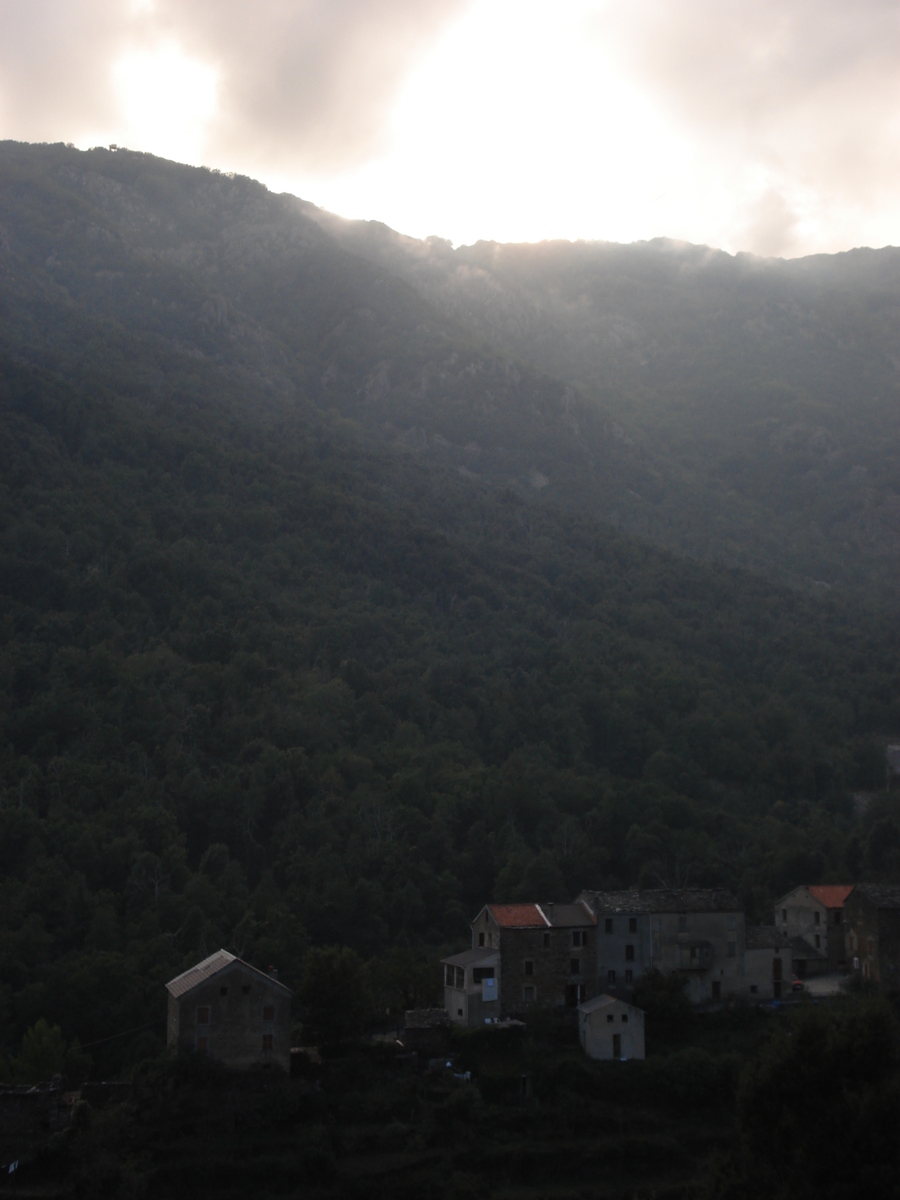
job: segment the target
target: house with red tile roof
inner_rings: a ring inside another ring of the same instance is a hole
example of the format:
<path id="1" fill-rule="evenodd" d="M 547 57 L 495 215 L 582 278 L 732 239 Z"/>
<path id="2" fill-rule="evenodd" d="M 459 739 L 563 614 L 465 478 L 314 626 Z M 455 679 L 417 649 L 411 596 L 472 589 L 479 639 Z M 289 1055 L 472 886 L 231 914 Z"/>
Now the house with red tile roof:
<path id="1" fill-rule="evenodd" d="M 812 975 L 836 972 L 845 969 L 847 964 L 846 938 L 844 906 L 855 885 L 801 885 L 782 897 L 777 903 L 775 911 L 775 923 L 780 933 L 790 941 L 793 972 L 801 978 Z"/>
<path id="2" fill-rule="evenodd" d="M 453 1022 L 472 1027 L 491 1020 L 524 1015 L 535 1008 L 576 1007 L 596 993 L 596 919 L 587 905 L 581 902 L 573 904 L 531 903 L 485 905 L 472 922 L 472 949 L 442 959 L 445 987 L 445 1008 Z"/>

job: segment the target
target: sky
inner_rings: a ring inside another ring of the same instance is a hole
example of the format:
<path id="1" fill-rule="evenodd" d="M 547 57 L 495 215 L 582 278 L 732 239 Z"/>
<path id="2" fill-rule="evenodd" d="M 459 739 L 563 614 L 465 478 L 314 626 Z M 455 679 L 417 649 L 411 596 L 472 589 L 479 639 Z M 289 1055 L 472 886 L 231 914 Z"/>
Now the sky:
<path id="1" fill-rule="evenodd" d="M 182 161 L 248 174 L 348 217 L 377 219 L 413 236 L 439 235 L 459 244 L 484 239 L 531 241 L 554 238 L 630 241 L 663 236 L 739 251 L 788 257 L 900 242 L 900 5 L 897 0 L 410 0 L 0 0 L 0 139 L 71 142 L 82 148 L 112 142 Z"/>

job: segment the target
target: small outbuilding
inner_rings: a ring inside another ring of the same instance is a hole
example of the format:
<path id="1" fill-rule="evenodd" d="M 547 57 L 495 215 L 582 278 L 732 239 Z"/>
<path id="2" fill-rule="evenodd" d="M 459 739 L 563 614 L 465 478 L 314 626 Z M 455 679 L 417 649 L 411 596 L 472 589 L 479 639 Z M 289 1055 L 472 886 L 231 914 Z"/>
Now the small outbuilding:
<path id="1" fill-rule="evenodd" d="M 261 971 L 222 949 L 170 981 L 166 986 L 168 997 L 167 1043 L 170 1048 L 207 1055 L 226 1066 L 235 1068 L 274 1067 L 290 1072 L 291 1028 L 291 990 L 278 980 L 274 971 Z"/>
<path id="2" fill-rule="evenodd" d="M 601 1060 L 645 1059 L 644 1011 L 609 994 L 602 994 L 578 1006 L 579 1036 L 582 1047 L 590 1058 Z"/>

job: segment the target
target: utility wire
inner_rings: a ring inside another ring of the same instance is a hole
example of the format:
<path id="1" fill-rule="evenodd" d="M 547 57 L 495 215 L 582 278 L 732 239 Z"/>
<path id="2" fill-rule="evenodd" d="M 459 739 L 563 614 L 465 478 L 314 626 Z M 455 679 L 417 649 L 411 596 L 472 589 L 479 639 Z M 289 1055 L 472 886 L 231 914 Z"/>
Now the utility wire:
<path id="1" fill-rule="evenodd" d="M 161 1023 L 161 1019 L 157 1019 L 141 1026 L 103 1038 L 87 1044 L 80 1045 L 79 1049 L 83 1050 L 89 1048 L 102 1044 L 106 1042 L 157 1026 Z"/>

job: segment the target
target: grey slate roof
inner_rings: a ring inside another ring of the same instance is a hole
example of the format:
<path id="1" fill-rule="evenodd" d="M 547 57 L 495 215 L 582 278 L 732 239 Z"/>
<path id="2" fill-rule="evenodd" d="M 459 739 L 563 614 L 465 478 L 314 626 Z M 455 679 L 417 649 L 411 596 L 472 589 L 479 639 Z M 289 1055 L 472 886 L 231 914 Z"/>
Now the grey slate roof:
<path id="1" fill-rule="evenodd" d="M 788 943 L 784 936 L 775 925 L 771 926 L 747 926 L 745 933 L 745 944 L 747 950 L 764 949 L 778 949 L 787 948 Z"/>
<path id="2" fill-rule="evenodd" d="M 608 994 L 601 994 L 578 1005 L 578 1011 L 584 1013 L 588 1014 L 613 1004 L 620 1003 L 629 1008 L 634 1009 L 639 1012 L 644 1011 L 633 1006 Z"/>
<path id="3" fill-rule="evenodd" d="M 792 959 L 797 960 L 827 960 L 827 955 L 800 936 L 796 936 L 790 940 L 790 946 Z"/>
<path id="4" fill-rule="evenodd" d="M 546 918 L 552 928 L 572 928 L 596 925 L 596 918 L 585 904 L 577 902 L 573 904 L 556 904 L 546 903 L 537 905 Z"/>
<path id="5" fill-rule="evenodd" d="M 900 886 L 875 884 L 858 884 L 854 890 L 860 896 L 880 909 L 900 909 Z"/>
<path id="6" fill-rule="evenodd" d="M 579 898 L 585 900 L 596 916 L 649 914 L 656 913 L 675 913 L 742 912 L 742 906 L 733 894 L 723 889 L 647 889 L 613 892 L 583 891 Z"/>
<path id="7" fill-rule="evenodd" d="M 290 994 L 290 989 L 264 972 L 258 970 L 224 949 L 221 949 L 166 983 L 166 989 L 173 998 L 178 998 L 235 963 L 245 969 L 263 977 L 269 984 Z"/>
<path id="8" fill-rule="evenodd" d="M 499 950 L 487 947 L 472 949 L 442 958 L 440 961 L 444 964 L 463 967 L 484 963 L 491 965 L 499 963 Z"/>

